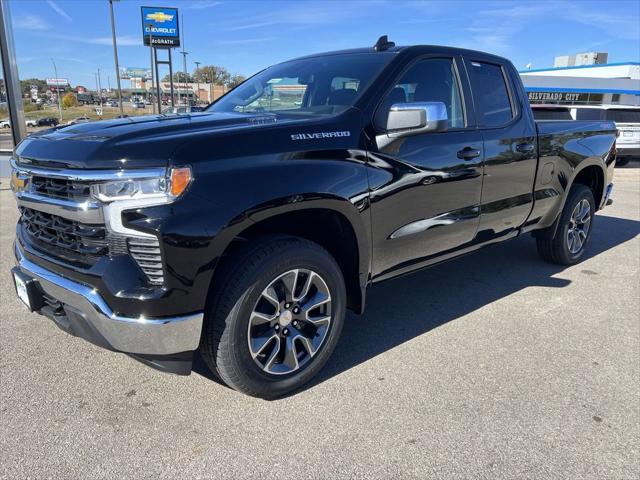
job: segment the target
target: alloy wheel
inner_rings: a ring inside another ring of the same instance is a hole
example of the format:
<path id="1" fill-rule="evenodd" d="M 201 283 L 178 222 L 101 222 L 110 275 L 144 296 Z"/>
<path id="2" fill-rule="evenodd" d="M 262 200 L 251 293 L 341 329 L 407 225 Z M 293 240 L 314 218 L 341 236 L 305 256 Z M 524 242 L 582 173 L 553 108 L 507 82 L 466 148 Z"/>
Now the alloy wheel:
<path id="1" fill-rule="evenodd" d="M 318 273 L 308 269 L 294 269 L 286 272 L 276 278 L 263 290 L 252 311 L 248 327 L 248 345 L 251 356 L 259 367 L 266 373 L 277 375 L 284 375 L 297 371 L 310 361 L 319 350 L 327 336 L 331 322 L 331 294 L 325 281 Z"/>
<path id="2" fill-rule="evenodd" d="M 591 221 L 591 205 L 587 199 L 582 199 L 575 207 L 570 218 L 567 233 L 567 246 L 570 253 L 574 255 L 578 253 L 583 247 L 589 233 Z"/>

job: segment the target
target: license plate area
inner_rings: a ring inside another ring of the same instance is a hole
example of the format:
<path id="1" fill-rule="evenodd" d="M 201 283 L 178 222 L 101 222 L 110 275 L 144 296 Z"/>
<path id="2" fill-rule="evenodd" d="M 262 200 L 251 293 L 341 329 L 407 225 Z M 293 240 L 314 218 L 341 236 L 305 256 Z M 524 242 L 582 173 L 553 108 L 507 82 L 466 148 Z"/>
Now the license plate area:
<path id="1" fill-rule="evenodd" d="M 15 290 L 18 297 L 27 308 L 31 311 L 36 311 L 42 308 L 44 301 L 42 293 L 39 289 L 37 280 L 25 274 L 17 268 L 13 268 L 12 273 Z"/>

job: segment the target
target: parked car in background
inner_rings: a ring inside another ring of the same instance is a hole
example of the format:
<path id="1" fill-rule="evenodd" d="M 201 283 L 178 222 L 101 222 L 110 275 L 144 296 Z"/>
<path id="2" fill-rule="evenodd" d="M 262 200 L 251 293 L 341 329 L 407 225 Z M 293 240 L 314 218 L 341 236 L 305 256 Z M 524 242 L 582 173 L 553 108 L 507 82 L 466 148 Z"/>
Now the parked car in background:
<path id="1" fill-rule="evenodd" d="M 82 116 L 68 121 L 67 124 L 67 125 L 71 125 L 75 124 L 84 123 L 90 122 L 91 120 L 90 118 L 85 116 Z"/>
<path id="2" fill-rule="evenodd" d="M 9 119 L 5 119 L 0 121 L 0 128 L 11 128 L 10 120 Z"/>
<path id="3" fill-rule="evenodd" d="M 37 119 L 26 119 L 25 122 L 26 126 L 29 127 L 37 127 Z"/>
<path id="4" fill-rule="evenodd" d="M 142 108 L 144 109 L 146 107 L 144 102 L 134 102 L 132 106 L 134 107 L 132 108 Z"/>
<path id="5" fill-rule="evenodd" d="M 632 159 L 640 159 L 640 106 L 612 105 L 608 104 L 598 105 L 568 105 L 539 104 L 531 106 L 535 120 L 583 120 L 594 121 L 605 120 L 614 122 L 618 131 L 617 148 L 617 165 L 622 166 L 626 164 Z"/>
<path id="6" fill-rule="evenodd" d="M 76 96 L 77 101 L 79 105 L 91 104 L 98 105 L 100 104 L 100 97 L 96 95 L 94 95 L 90 93 L 78 93 Z"/>
<path id="7" fill-rule="evenodd" d="M 57 118 L 53 117 L 45 117 L 37 120 L 37 126 L 56 126 L 59 124 L 59 120 Z"/>
<path id="8" fill-rule="evenodd" d="M 111 107 L 118 107 L 119 105 L 118 101 L 112 100 L 108 102 L 107 101 L 107 105 Z"/>

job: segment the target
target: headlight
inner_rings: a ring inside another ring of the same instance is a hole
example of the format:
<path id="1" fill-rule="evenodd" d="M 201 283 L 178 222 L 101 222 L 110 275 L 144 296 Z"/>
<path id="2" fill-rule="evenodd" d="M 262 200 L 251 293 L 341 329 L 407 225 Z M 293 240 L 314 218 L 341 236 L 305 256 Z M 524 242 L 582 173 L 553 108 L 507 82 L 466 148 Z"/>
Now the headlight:
<path id="1" fill-rule="evenodd" d="M 191 169 L 188 167 L 170 168 L 166 176 L 149 178 L 115 180 L 106 182 L 93 184 L 91 187 L 91 193 L 93 197 L 102 202 L 107 203 L 118 201 L 134 200 L 139 199 L 157 199 L 162 203 L 167 203 L 178 197 L 186 190 L 192 179 Z"/>

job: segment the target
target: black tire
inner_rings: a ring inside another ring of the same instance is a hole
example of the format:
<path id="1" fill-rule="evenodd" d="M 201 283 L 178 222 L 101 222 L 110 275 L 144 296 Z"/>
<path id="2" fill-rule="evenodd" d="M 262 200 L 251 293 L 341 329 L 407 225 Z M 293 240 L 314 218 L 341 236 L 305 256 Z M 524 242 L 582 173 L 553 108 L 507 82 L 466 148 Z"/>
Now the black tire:
<path id="1" fill-rule="evenodd" d="M 537 247 L 539 255 L 545 260 L 549 262 L 561 265 L 572 265 L 579 262 L 583 256 L 592 231 L 595 211 L 595 200 L 592 192 L 587 186 L 580 184 L 575 184 L 571 188 L 559 221 L 555 234 L 551 239 L 543 235 L 536 238 Z M 586 231 L 586 235 L 580 247 L 577 251 L 572 252 L 569 247 L 568 235 L 572 224 L 571 218 L 576 208 L 585 199 L 589 204 L 589 224 Z"/>
<path id="2" fill-rule="evenodd" d="M 631 157 L 617 157 L 616 160 L 616 166 L 620 166 L 621 167 L 626 165 L 631 161 Z"/>
<path id="3" fill-rule="evenodd" d="M 203 359 L 212 372 L 233 389 L 249 395 L 269 399 L 280 397 L 301 387 L 320 371 L 335 349 L 343 326 L 346 309 L 346 292 L 341 270 L 330 254 L 317 244 L 301 238 L 285 236 L 268 236 L 251 242 L 226 261 L 216 281 L 206 316 L 200 348 Z M 276 278 L 293 269 L 309 269 L 321 276 L 330 293 L 331 306 L 329 327 L 319 348 L 299 369 L 288 374 L 276 375 L 263 370 L 254 360 L 249 349 L 249 322 L 253 311 L 263 292 Z"/>

